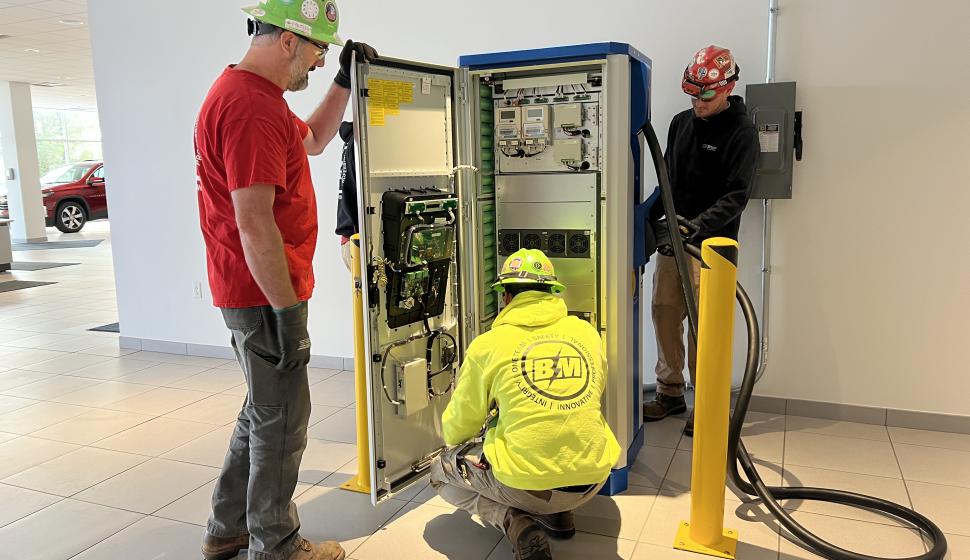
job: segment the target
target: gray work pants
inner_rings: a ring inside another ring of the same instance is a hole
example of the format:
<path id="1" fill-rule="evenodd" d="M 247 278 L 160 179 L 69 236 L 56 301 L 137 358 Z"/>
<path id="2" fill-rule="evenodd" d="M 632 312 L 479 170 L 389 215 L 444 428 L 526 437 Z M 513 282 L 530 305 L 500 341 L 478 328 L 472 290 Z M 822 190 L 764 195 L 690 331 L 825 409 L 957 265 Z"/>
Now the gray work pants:
<path id="1" fill-rule="evenodd" d="M 234 537 L 250 533 L 249 559 L 254 560 L 280 560 L 289 556 L 297 542 L 300 524 L 296 506 L 292 500 L 307 439 L 307 429 L 311 407 L 306 366 L 289 372 L 274 369 L 280 358 L 275 312 L 268 306 L 222 310 L 225 323 L 232 333 L 232 345 L 247 382 L 248 394 L 239 414 L 222 470 L 212 497 L 212 512 L 207 527 L 208 533 L 221 537 Z"/>
<path id="2" fill-rule="evenodd" d="M 473 465 L 483 455 L 481 443 L 475 443 L 450 447 L 442 452 L 431 465 L 430 484 L 444 500 L 456 507 L 475 515 L 504 533 L 504 520 L 509 509 L 513 507 L 532 514 L 544 515 L 572 511 L 595 497 L 606 481 L 594 486 L 587 493 L 574 493 L 555 490 L 531 491 L 511 488 L 498 481 L 491 469 L 483 470 Z M 459 463 L 464 464 L 464 470 L 458 467 Z M 467 474 L 467 479 L 461 474 L 462 470 Z M 475 458 L 469 461 L 466 456 Z"/>
<path id="3" fill-rule="evenodd" d="M 657 380 L 657 392 L 674 397 L 682 397 L 685 392 L 684 363 L 685 359 L 684 342 L 684 322 L 687 316 L 687 309 L 679 273 L 674 257 L 658 255 L 654 277 L 652 308 L 652 315 L 657 342 L 658 360 L 655 369 Z M 696 347 L 693 337 L 688 336 L 687 351 L 687 363 L 691 384 L 696 384 Z M 689 258 L 690 263 L 691 283 L 694 289 L 695 300 L 699 303 L 700 263 L 697 259 Z"/>

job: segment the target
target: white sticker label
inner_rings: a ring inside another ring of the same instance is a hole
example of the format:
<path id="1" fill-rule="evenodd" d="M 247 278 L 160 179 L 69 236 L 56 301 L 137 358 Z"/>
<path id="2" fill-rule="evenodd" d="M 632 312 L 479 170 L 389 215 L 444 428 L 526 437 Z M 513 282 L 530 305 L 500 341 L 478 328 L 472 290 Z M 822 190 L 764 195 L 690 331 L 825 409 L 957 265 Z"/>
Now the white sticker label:
<path id="1" fill-rule="evenodd" d="M 301 13 L 306 19 L 310 21 L 314 21 L 318 18 L 320 10 L 316 0 L 304 0 L 304 1 L 301 7 Z"/>
<path id="2" fill-rule="evenodd" d="M 431 93 L 431 77 L 421 77 L 421 93 L 426 95 Z"/>
<path id="3" fill-rule="evenodd" d="M 293 31 L 299 32 L 305 35 L 310 35 L 312 31 L 311 27 L 307 24 L 290 19 L 286 19 L 284 24 L 284 28 Z"/>
<path id="4" fill-rule="evenodd" d="M 779 125 L 761 125 L 759 128 L 759 133 L 760 151 L 763 153 L 775 153 L 779 152 L 780 138 L 780 134 Z"/>

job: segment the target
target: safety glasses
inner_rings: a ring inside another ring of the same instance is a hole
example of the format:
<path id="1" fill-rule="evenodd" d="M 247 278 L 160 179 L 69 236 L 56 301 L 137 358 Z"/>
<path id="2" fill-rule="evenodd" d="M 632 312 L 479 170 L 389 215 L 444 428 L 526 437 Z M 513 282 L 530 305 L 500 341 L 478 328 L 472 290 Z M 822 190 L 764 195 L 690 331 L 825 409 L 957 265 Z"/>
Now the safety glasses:
<path id="1" fill-rule="evenodd" d="M 713 99 L 718 95 L 719 91 L 725 87 L 730 83 L 738 79 L 738 71 L 731 77 L 712 84 L 706 84 L 695 81 L 689 76 L 687 67 L 685 69 L 682 81 L 682 89 L 687 95 L 703 101 L 709 101 Z"/>
<path id="2" fill-rule="evenodd" d="M 317 59 L 320 61 L 324 60 L 329 50 L 329 45 L 323 45 L 316 42 L 305 37 L 297 36 L 306 41 L 316 48 L 314 53 Z"/>

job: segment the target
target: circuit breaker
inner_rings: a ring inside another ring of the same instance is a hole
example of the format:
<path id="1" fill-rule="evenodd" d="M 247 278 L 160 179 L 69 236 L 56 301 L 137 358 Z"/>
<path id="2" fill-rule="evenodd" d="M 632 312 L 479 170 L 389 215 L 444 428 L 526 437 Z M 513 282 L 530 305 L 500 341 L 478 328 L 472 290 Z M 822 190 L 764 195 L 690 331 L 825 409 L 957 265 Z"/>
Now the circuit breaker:
<path id="1" fill-rule="evenodd" d="M 746 87 L 745 100 L 750 117 L 758 132 L 760 154 L 751 197 L 765 199 L 792 199 L 793 162 L 795 158 L 796 130 L 796 82 L 774 82 L 762 84 L 750 84 Z"/>

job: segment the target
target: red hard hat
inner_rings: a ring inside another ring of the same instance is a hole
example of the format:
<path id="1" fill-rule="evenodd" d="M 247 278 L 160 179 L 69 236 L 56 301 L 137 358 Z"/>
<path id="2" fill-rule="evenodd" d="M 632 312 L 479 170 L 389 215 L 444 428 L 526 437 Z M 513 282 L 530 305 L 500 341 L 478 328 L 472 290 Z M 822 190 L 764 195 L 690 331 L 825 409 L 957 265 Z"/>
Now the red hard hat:
<path id="1" fill-rule="evenodd" d="M 707 95 L 712 98 L 718 91 L 724 89 L 739 78 L 739 69 L 729 49 L 711 45 L 695 53 L 691 62 L 685 69 L 681 87 L 685 93 L 694 97 L 700 97 L 707 92 L 715 92 Z"/>

